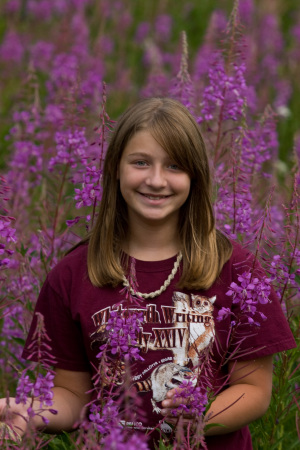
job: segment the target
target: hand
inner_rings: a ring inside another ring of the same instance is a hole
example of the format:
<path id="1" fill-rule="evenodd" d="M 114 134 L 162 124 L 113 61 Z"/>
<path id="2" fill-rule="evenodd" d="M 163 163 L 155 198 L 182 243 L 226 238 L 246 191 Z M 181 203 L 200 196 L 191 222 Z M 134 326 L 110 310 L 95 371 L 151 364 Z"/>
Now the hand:
<path id="1" fill-rule="evenodd" d="M 22 437 L 10 426 L 3 422 L 0 422 L 0 443 L 4 444 L 5 441 L 12 441 L 15 443 L 20 444 L 22 441 Z"/>
<path id="2" fill-rule="evenodd" d="M 0 401 L 0 442 L 4 440 L 12 440 L 19 443 L 21 442 L 22 437 L 26 430 L 28 425 L 28 415 L 27 410 L 28 406 L 21 404 L 17 404 L 14 398 L 9 398 L 7 403 L 7 398 L 2 398 Z"/>
<path id="3" fill-rule="evenodd" d="M 187 412 L 183 410 L 184 411 L 179 410 L 177 414 L 173 414 L 172 411 L 179 407 L 179 405 L 184 405 L 188 404 L 188 399 L 177 395 L 184 390 L 179 388 L 174 388 L 167 392 L 166 397 L 162 402 L 163 409 L 161 410 L 161 414 L 166 416 L 166 421 L 177 425 L 179 414 L 183 419 L 183 425 L 190 425 L 191 421 L 195 420 L 195 415 Z M 175 396 L 176 393 L 176 398 Z"/>

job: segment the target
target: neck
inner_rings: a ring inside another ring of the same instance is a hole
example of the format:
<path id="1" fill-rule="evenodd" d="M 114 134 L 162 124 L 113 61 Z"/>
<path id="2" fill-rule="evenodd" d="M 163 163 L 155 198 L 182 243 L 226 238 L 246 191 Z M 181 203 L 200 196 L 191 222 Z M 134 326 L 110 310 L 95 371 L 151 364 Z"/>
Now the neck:
<path id="1" fill-rule="evenodd" d="M 146 223 L 140 224 L 135 223 L 134 227 L 130 227 L 127 238 L 122 247 L 125 252 L 134 258 L 146 261 L 156 261 L 170 258 L 179 252 L 181 246 L 177 229 L 177 227 L 170 226 L 170 224 L 161 225 L 161 224 L 154 225 Z"/>

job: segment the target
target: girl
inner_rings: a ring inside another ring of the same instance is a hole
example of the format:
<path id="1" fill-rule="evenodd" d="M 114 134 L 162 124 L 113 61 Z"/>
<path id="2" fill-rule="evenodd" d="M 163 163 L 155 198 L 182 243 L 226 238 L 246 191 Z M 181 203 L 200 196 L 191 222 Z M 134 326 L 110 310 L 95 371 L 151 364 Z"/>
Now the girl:
<path id="1" fill-rule="evenodd" d="M 131 382 L 143 402 L 130 426 L 149 432 L 159 425 L 166 435 L 171 434 L 172 410 L 182 402 L 174 392 L 194 372 L 202 388 L 211 388 L 217 395 L 207 415 L 208 423 L 219 423 L 206 432 L 206 443 L 209 449 L 252 449 L 251 440 L 247 424 L 265 414 L 270 401 L 272 385 L 272 354 L 295 347 L 294 341 L 274 291 L 261 301 L 253 300 L 251 308 L 227 295 L 231 283 L 239 284 L 238 275 L 246 277 L 251 267 L 257 290 L 269 289 L 260 267 L 251 255 L 216 229 L 211 200 L 211 182 L 209 164 L 203 140 L 196 122 L 188 110 L 177 101 L 165 98 L 144 99 L 125 112 L 115 127 L 105 159 L 103 179 L 103 196 L 96 225 L 88 238 L 73 249 L 49 274 L 41 291 L 35 310 L 42 315 L 55 359 L 54 406 L 58 414 L 44 413 L 49 422 L 45 430 L 52 432 L 71 430 L 82 417 L 82 411 L 91 398 L 92 380 L 99 366 L 99 344 L 103 350 L 107 324 L 117 310 L 119 315 L 143 313 L 143 320 L 136 335 L 136 345 L 143 358 L 131 366 Z M 10 398 L 10 408 L 16 429 L 26 430 L 27 405 L 18 405 Z M 30 347 L 37 323 L 35 314 L 23 354 L 25 358 L 32 358 Z M 139 299 L 139 303 L 123 304 L 126 290 Z M 31 420 L 36 428 L 45 428 L 44 421 L 37 415 Z M 185 423 L 193 422 L 196 416 L 189 411 L 183 415 Z M 101 377 L 103 385 L 109 386 L 110 378 Z M 149 445 L 154 446 L 155 436 L 151 432 Z M 130 272 L 133 260 L 135 264 L 135 274 Z M 257 311 L 255 320 L 248 315 Z M 132 289 L 136 279 L 137 289 Z M 2 400 L 2 411 L 6 403 Z"/>

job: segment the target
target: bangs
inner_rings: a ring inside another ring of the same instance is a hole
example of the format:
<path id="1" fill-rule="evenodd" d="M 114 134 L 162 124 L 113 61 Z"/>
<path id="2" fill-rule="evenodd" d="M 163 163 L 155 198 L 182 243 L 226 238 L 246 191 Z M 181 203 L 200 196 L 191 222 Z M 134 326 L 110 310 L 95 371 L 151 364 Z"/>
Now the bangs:
<path id="1" fill-rule="evenodd" d="M 193 132 L 187 133 L 187 118 L 184 116 L 184 123 L 180 122 L 173 115 L 171 116 L 163 111 L 158 111 L 155 118 L 148 123 L 146 127 L 155 139 L 161 146 L 175 163 L 184 171 L 188 173 L 191 178 L 195 178 L 197 174 L 197 159 L 199 162 L 201 151 L 201 142 L 194 139 L 194 128 L 193 124 L 188 119 L 189 131 L 193 130 Z"/>

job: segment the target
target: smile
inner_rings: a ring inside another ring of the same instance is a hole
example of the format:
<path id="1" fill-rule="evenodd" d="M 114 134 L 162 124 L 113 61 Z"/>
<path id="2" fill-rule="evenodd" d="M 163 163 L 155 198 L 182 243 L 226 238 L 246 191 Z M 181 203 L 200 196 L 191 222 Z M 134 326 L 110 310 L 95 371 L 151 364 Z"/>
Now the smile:
<path id="1" fill-rule="evenodd" d="M 151 200 L 158 200 L 167 198 L 170 196 L 157 196 L 144 194 L 140 194 L 147 198 Z"/>

